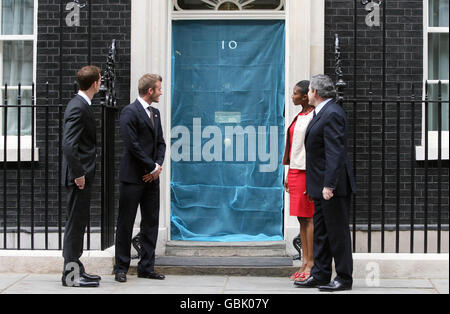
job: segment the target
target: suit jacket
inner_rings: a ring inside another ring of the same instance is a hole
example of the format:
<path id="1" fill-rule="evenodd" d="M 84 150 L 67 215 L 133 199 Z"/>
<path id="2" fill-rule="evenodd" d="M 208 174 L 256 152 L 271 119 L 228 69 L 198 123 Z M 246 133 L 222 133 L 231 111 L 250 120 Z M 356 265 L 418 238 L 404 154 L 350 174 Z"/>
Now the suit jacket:
<path id="1" fill-rule="evenodd" d="M 342 107 L 332 100 L 326 104 L 308 126 L 305 139 L 306 151 L 306 170 L 307 176 L 306 180 L 307 192 L 310 196 L 316 199 L 323 199 L 322 192 L 324 187 L 329 187 L 334 189 L 334 195 L 339 197 L 348 196 L 352 193 L 356 193 L 356 186 L 353 175 L 353 171 L 347 155 L 347 120 L 345 112 Z"/>
<path id="2" fill-rule="evenodd" d="M 62 145 L 63 154 L 62 169 L 62 179 L 65 186 L 74 185 L 74 179 L 79 178 L 84 176 L 88 179 L 92 179 L 95 174 L 96 152 L 96 125 L 94 116 L 91 107 L 83 97 L 77 95 L 68 103 L 64 116 L 64 125 Z"/>
<path id="3" fill-rule="evenodd" d="M 121 111 L 120 122 L 121 134 L 124 141 L 124 151 L 120 167 L 120 181 L 123 182 L 137 184 L 144 184 L 142 177 L 155 169 L 156 163 L 162 166 L 164 161 L 166 146 L 163 136 L 159 109 L 151 108 L 154 119 L 154 125 L 153 127 L 150 119 L 139 101 L 137 100 L 126 107 Z"/>

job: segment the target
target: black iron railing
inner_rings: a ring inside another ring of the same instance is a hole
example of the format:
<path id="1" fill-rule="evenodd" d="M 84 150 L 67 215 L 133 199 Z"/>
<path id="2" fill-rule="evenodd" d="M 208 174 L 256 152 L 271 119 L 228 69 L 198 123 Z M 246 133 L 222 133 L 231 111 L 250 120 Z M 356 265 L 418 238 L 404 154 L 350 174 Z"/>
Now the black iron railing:
<path id="1" fill-rule="evenodd" d="M 429 252 L 431 231 L 436 233 L 435 251 L 439 253 L 443 250 L 442 234 L 446 230 L 448 237 L 449 215 L 449 175 L 448 108 L 446 115 L 442 108 L 449 105 L 449 99 L 443 99 L 442 82 L 432 84 L 437 87 L 437 97 L 431 97 L 429 92 L 430 82 L 425 82 L 424 86 L 414 86 L 413 82 L 407 97 L 401 88 L 402 84 L 397 82 L 397 93 L 388 97 L 384 88 L 381 96 L 375 95 L 370 81 L 368 96 L 357 98 L 355 93 L 352 98 L 345 98 L 346 83 L 343 78 L 339 38 L 336 34 L 335 45 L 336 66 L 335 70 L 339 103 L 344 107 L 349 117 L 349 148 L 358 187 L 358 192 L 353 201 L 353 209 L 351 215 L 354 251 L 357 251 L 358 230 L 364 230 L 367 234 L 367 252 L 372 252 L 376 241 L 381 252 L 386 252 L 387 242 L 393 238 L 387 239 L 387 232 L 395 232 L 393 239 L 395 252 L 402 252 L 402 232 L 409 232 L 409 252 Z M 437 123 L 433 129 L 429 124 L 431 106 L 435 109 Z M 418 249 L 415 244 L 416 237 L 423 232 L 423 249 Z M 379 239 L 374 238 L 379 232 Z M 445 129 L 443 121 L 447 121 Z"/>
<path id="2" fill-rule="evenodd" d="M 358 224 L 367 224 L 367 251 L 372 252 L 372 227 L 375 226 L 381 237 L 381 252 L 385 251 L 387 225 L 390 230 L 395 230 L 395 251 L 400 253 L 400 231 L 409 225 L 410 238 L 409 243 L 411 253 L 415 252 L 414 243 L 416 230 L 423 230 L 423 252 L 427 253 L 429 244 L 429 229 L 436 231 L 437 252 L 441 252 L 443 226 L 448 232 L 448 153 L 444 161 L 442 135 L 449 130 L 442 130 L 441 122 L 437 131 L 428 131 L 429 106 L 436 105 L 442 113 L 442 105 L 448 101 L 417 98 L 413 89 L 409 100 L 400 97 L 400 88 L 396 98 L 344 99 L 343 104 L 351 117 L 350 121 L 352 137 L 349 143 L 359 189 L 354 201 L 352 219 L 354 240 Z M 437 133 L 437 140 L 430 141 L 429 132 Z M 422 111 L 424 116 L 425 125 L 423 130 L 421 121 Z"/>

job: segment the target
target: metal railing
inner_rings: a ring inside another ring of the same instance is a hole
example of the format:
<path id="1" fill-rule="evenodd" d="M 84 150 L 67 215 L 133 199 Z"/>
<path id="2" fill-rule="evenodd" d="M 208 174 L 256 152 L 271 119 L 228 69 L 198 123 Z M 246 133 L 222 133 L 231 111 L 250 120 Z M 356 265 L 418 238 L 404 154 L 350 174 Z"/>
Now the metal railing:
<path id="1" fill-rule="evenodd" d="M 436 252 L 441 253 L 443 247 L 442 236 L 446 230 L 448 239 L 449 213 L 449 153 L 448 126 L 449 116 L 443 116 L 443 105 L 449 106 L 449 99 L 443 99 L 442 80 L 437 83 L 437 97 L 430 97 L 430 82 L 425 82 L 424 86 L 414 86 L 413 82 L 409 91 L 401 90 L 405 84 L 397 83 L 396 94 L 387 98 L 385 64 L 383 68 L 382 96 L 375 95 L 370 80 L 368 97 L 356 98 L 356 76 L 353 81 L 353 98 L 345 98 L 346 84 L 342 67 L 340 40 L 336 33 L 335 38 L 335 70 L 338 101 L 345 109 L 349 117 L 349 148 L 358 188 L 358 192 L 353 199 L 351 219 L 353 242 L 353 250 L 357 252 L 357 230 L 364 230 L 367 234 L 367 243 L 366 252 L 372 253 L 375 241 L 375 232 L 379 232 L 379 251 L 385 253 L 387 241 L 395 241 L 394 252 L 402 253 L 401 232 L 409 232 L 409 253 L 429 252 L 429 235 L 431 230 L 436 232 Z M 430 118 L 429 108 L 435 106 L 437 118 L 436 128 L 432 129 L 429 124 Z M 423 251 L 416 248 L 415 241 L 418 234 L 423 232 Z M 387 239 L 387 231 L 395 232 L 395 236 Z M 447 122 L 447 129 L 443 130 L 444 118 Z M 446 151 L 445 159 L 443 153 L 445 147 Z"/>
<path id="2" fill-rule="evenodd" d="M 367 232 L 367 252 L 371 253 L 374 240 L 373 231 L 380 231 L 381 253 L 386 251 L 386 231 L 395 231 L 395 252 L 401 252 L 401 231 L 409 231 L 409 252 L 414 253 L 418 251 L 414 244 L 418 230 L 423 233 L 423 253 L 429 252 L 429 230 L 436 231 L 436 252 L 440 253 L 442 249 L 442 232 L 448 229 L 449 198 L 448 193 L 448 130 L 442 130 L 442 115 L 439 114 L 438 130 L 429 131 L 429 106 L 436 106 L 441 114 L 443 104 L 448 104 L 448 100 L 442 100 L 441 88 L 437 100 L 431 100 L 426 96 L 424 101 L 421 96 L 417 97 L 413 87 L 409 100 L 401 96 L 399 83 L 397 96 L 392 98 L 374 98 L 371 91 L 369 98 L 355 99 L 343 99 L 343 105 L 350 117 L 350 147 L 358 188 L 358 192 L 353 201 L 352 219 L 354 246 L 356 251 L 356 231 L 365 225 Z M 445 142 L 442 138 L 446 131 L 446 155 L 444 160 L 443 150 Z M 430 136 L 431 132 L 437 134 L 434 141 Z M 422 114 L 424 118 L 424 126 L 422 122 Z"/>

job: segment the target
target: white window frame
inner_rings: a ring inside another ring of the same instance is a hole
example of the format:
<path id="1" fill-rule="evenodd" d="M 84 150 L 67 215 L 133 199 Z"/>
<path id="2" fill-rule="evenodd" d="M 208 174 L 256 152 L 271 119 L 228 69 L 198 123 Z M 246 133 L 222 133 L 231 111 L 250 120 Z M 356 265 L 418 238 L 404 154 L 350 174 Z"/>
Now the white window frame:
<path id="1" fill-rule="evenodd" d="M 34 18 L 33 35 L 1 35 L 1 18 L 0 21 L 0 96 L 0 100 L 3 96 L 5 82 L 3 82 L 3 41 L 33 41 L 33 82 L 36 82 L 37 59 L 38 21 L 38 0 L 34 0 Z M 25 162 L 32 161 L 32 151 L 34 151 L 34 161 L 38 161 L 39 153 L 38 149 L 36 146 L 36 114 L 35 117 L 34 130 L 32 133 L 34 136 L 34 147 L 32 150 L 32 135 L 20 135 L 20 160 Z M 7 162 L 18 162 L 18 136 L 14 135 L 8 135 L 6 142 L 7 146 L 6 159 Z M 4 162 L 4 146 L 5 136 L 1 130 L 3 130 L 3 106 L 0 111 L 0 162 Z M 8 93 L 14 90 L 18 91 L 18 86 L 8 86 Z M 22 91 L 31 90 L 33 86 L 21 86 Z M 0 0 L 0 18 L 2 13 L 2 0 Z M 33 96 L 36 100 L 36 88 Z"/>
<path id="2" fill-rule="evenodd" d="M 172 12 L 172 19 L 190 19 L 186 17 L 191 14 L 196 14 L 199 18 L 208 19 L 215 15 L 230 16 L 230 12 L 232 17 L 242 16 L 243 13 L 246 14 L 253 11 L 253 14 L 250 13 L 250 16 L 260 15 L 260 18 L 263 19 L 267 18 L 267 13 L 272 16 L 274 12 L 280 12 L 279 17 L 283 18 L 285 9 L 286 9 L 285 5 L 286 0 L 280 0 L 280 4 L 277 8 L 273 9 L 263 10 L 247 10 L 243 8 L 255 0 L 246 0 L 248 1 L 240 0 L 201 0 L 215 8 L 213 8 L 210 10 L 184 10 L 179 7 L 178 0 L 172 0 L 173 5 Z M 223 11 L 219 10 L 220 5 L 225 2 L 231 2 L 235 4 L 241 10 L 237 11 Z M 177 10 L 173 10 L 174 7 Z M 244 19 L 250 19 L 248 17 Z"/>
<path id="3" fill-rule="evenodd" d="M 423 0 L 424 10 L 424 24 L 423 33 L 424 47 L 423 53 L 424 57 L 423 64 L 423 100 L 425 100 L 425 83 L 438 85 L 439 80 L 428 80 L 429 57 L 428 50 L 429 33 L 449 33 L 449 27 L 429 27 L 429 0 Z M 425 137 L 428 136 L 428 160 L 438 160 L 438 141 L 439 131 L 429 131 L 425 130 L 425 104 L 422 105 L 422 129 L 421 146 L 416 146 L 416 160 L 421 161 L 425 161 Z M 449 131 L 441 131 L 441 160 L 449 160 Z M 449 84 L 449 80 L 441 80 L 441 84 Z"/>

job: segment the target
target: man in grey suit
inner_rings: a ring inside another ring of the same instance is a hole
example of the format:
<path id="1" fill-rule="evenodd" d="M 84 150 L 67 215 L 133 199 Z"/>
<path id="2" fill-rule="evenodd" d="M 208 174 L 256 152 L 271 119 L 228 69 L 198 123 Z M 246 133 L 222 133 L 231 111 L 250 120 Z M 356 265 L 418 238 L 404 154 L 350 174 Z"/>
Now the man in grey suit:
<path id="1" fill-rule="evenodd" d="M 76 73 L 80 91 L 69 103 L 65 111 L 62 147 L 63 151 L 62 179 L 67 190 L 68 219 L 65 226 L 63 251 L 64 265 L 62 280 L 63 286 L 76 287 L 99 287 L 100 276 L 87 274 L 80 260 L 83 252 L 83 243 L 85 231 L 89 220 L 91 190 L 95 174 L 96 152 L 96 126 L 91 104 L 92 99 L 99 90 L 101 83 L 101 72 L 99 68 L 94 66 L 85 66 Z"/>

